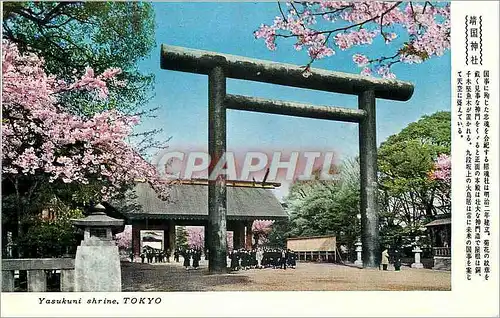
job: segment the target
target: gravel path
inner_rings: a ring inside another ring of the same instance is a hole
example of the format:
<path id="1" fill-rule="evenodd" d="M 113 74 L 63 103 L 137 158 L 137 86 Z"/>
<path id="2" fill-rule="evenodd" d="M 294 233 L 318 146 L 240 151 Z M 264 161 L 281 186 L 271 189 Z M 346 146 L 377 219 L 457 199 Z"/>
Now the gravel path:
<path id="1" fill-rule="evenodd" d="M 412 269 L 404 266 L 400 272 L 362 269 L 340 265 L 321 263 L 299 263 L 296 269 L 260 269 L 254 269 L 210 276 L 206 266 L 202 260 L 201 267 L 197 270 L 185 270 L 182 266 L 182 259 L 180 263 L 147 264 L 122 262 L 122 291 L 153 291 L 157 292 L 170 291 L 303 291 L 394 290 L 408 291 L 413 290 L 451 290 L 451 272 L 436 271 L 425 269 Z"/>

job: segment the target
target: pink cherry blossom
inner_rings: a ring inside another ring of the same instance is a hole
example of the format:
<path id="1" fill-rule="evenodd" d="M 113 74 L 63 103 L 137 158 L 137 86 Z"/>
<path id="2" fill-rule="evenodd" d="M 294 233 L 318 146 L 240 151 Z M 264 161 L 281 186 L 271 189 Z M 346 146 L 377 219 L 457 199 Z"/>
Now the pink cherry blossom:
<path id="1" fill-rule="evenodd" d="M 365 66 L 369 64 L 369 60 L 366 56 L 359 54 L 354 54 L 353 57 L 353 61 L 360 67 L 361 67 Z"/>
<path id="2" fill-rule="evenodd" d="M 253 222 L 252 227 L 252 232 L 255 238 L 256 236 L 258 240 L 257 244 L 262 244 L 266 242 L 268 236 L 272 229 L 272 224 L 274 223 L 273 221 L 257 220 Z"/>
<path id="3" fill-rule="evenodd" d="M 203 249 L 208 248 L 204 246 L 204 227 L 196 226 L 190 226 L 186 228 L 188 235 L 187 239 L 189 247 L 195 249 Z M 227 239 L 227 246 L 229 250 L 233 250 L 233 233 L 228 231 L 226 239 Z"/>
<path id="4" fill-rule="evenodd" d="M 204 249 L 204 227 L 199 227 L 189 226 L 191 227 L 187 227 L 188 239 L 188 244 L 190 248 L 197 249 Z"/>
<path id="5" fill-rule="evenodd" d="M 377 73 L 381 76 L 386 79 L 394 79 L 396 78 L 395 74 L 390 71 L 389 67 L 385 66 L 380 66 L 377 71 Z"/>
<path id="6" fill-rule="evenodd" d="M 360 74 L 364 76 L 371 76 L 372 72 L 370 68 L 369 67 L 365 67 L 365 69 L 364 67 Z"/>
<path id="7" fill-rule="evenodd" d="M 63 110 L 59 104 L 59 97 L 74 90 L 96 92 L 101 99 L 108 95 L 107 83 L 120 73 L 119 69 L 110 69 L 97 76 L 91 68 L 87 68 L 82 78 L 72 83 L 67 83 L 45 73 L 42 60 L 33 54 L 21 55 L 15 45 L 4 40 L 2 44 L 2 109 L 3 113 L 2 130 L 2 172 L 6 175 L 46 175 L 50 182 L 78 183 L 87 184 L 90 178 L 95 178 L 106 183 L 96 195 L 101 195 L 102 199 L 108 199 L 117 194 L 122 187 L 140 180 L 150 183 L 163 199 L 168 196 L 168 186 L 160 177 L 153 165 L 144 160 L 126 141 L 133 128 L 139 121 L 138 117 L 126 116 L 114 110 L 98 113 L 88 119 L 73 115 Z"/>
<path id="8" fill-rule="evenodd" d="M 130 225 L 126 225 L 123 232 L 116 234 L 116 238 L 117 246 L 121 249 L 125 249 L 125 250 L 133 248 L 132 247 L 132 226 Z"/>
<path id="9" fill-rule="evenodd" d="M 253 33 L 257 39 L 264 39 L 266 46 L 271 50 L 277 50 L 276 44 L 277 38 L 295 38 L 294 48 L 299 51 L 306 47 L 311 61 L 308 65 L 317 59 L 333 56 L 336 49 L 348 50 L 358 46 L 364 46 L 371 45 L 379 36 L 388 45 L 392 45 L 396 38 L 405 38 L 401 47 L 396 47 L 393 56 L 385 57 L 375 56 L 365 59 L 355 55 L 353 59 L 358 66 L 364 68 L 362 74 L 366 75 L 377 74 L 385 78 L 395 78 L 394 74 L 385 68 L 389 69 L 395 64 L 400 62 L 409 64 L 420 63 L 431 57 L 442 56 L 450 47 L 450 4 L 430 3 L 416 3 L 373 1 L 362 1 L 354 2 L 321 0 L 317 2 L 287 2 L 288 12 L 283 12 L 283 16 L 276 17 L 271 25 L 263 24 Z M 394 29 L 403 30 L 397 34 Z M 372 68 L 369 73 L 366 67 Z M 382 72 L 378 72 L 382 66 Z"/>
<path id="10" fill-rule="evenodd" d="M 445 154 L 441 154 L 437 159 L 434 165 L 434 169 L 431 171 L 430 175 L 431 179 L 438 180 L 440 180 L 446 183 L 450 184 L 451 180 L 451 158 L 449 155 Z"/>

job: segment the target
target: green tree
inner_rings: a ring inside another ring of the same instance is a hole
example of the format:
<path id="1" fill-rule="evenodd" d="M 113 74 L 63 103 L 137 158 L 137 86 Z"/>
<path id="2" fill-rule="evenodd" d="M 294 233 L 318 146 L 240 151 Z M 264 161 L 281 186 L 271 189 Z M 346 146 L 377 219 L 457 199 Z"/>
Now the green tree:
<path id="1" fill-rule="evenodd" d="M 359 233 L 359 225 L 357 219 L 359 212 L 359 163 L 355 160 L 348 160 L 343 163 L 339 169 L 338 180 L 334 181 L 323 181 L 317 179 L 308 181 L 299 181 L 293 184 L 290 190 L 290 194 L 286 199 L 287 210 L 290 215 L 289 231 L 284 235 L 290 237 L 311 236 L 332 234 L 336 236 L 338 241 L 343 243 L 350 247 L 354 244 Z"/>
<path id="2" fill-rule="evenodd" d="M 271 225 L 271 230 L 267 237 L 266 245 L 273 248 L 286 248 L 287 237 L 290 237 L 289 232 L 291 231 L 290 222 L 288 218 L 283 220 L 276 221 Z"/>
<path id="3" fill-rule="evenodd" d="M 26 223 L 27 231 L 13 243 L 23 251 L 23 257 L 31 257 L 35 258 L 48 257 L 60 257 L 66 254 L 75 254 L 78 239 L 77 230 L 73 225 L 71 220 L 83 217 L 83 212 L 79 209 L 71 209 L 66 206 L 56 199 L 53 199 L 51 205 L 44 209 L 42 218 L 38 215 L 33 215 Z"/>
<path id="4" fill-rule="evenodd" d="M 127 112 L 134 111 L 147 100 L 153 83 L 153 74 L 142 74 L 138 69 L 137 63 L 148 56 L 155 44 L 154 37 L 154 11 L 150 3 L 143 2 L 5 2 L 3 6 L 3 37 L 17 44 L 21 51 L 32 52 L 44 58 L 46 71 L 62 79 L 69 80 L 83 75 L 87 66 L 93 68 L 98 74 L 111 67 L 120 67 L 123 73 L 120 79 L 126 81 L 127 85 L 110 87 L 110 98 L 108 102 L 96 104 L 84 94 L 74 94 L 64 101 L 64 106 L 76 113 L 89 115 L 102 110 L 115 108 Z"/>
<path id="5" fill-rule="evenodd" d="M 423 234 L 422 226 L 437 215 L 450 212 L 449 195 L 443 190 L 438 181 L 434 180 L 429 176 L 434 166 L 435 161 L 440 154 L 450 154 L 451 148 L 451 117 L 450 112 L 438 112 L 429 116 L 424 116 L 419 120 L 410 124 L 399 133 L 390 137 L 381 144 L 378 152 L 381 228 L 383 244 L 391 244 L 401 238 L 406 239 L 408 243 L 412 242 L 415 236 Z"/>
<path id="6" fill-rule="evenodd" d="M 188 241 L 188 234 L 187 230 L 185 226 L 181 226 L 176 228 L 176 247 L 182 250 L 187 249 L 189 248 Z"/>

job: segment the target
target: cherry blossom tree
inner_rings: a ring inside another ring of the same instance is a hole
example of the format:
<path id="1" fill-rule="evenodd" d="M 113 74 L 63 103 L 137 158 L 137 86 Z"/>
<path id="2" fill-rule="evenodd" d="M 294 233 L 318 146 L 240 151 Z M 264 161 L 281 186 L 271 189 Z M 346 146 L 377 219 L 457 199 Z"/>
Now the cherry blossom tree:
<path id="1" fill-rule="evenodd" d="M 187 232 L 188 244 L 190 248 L 197 249 L 203 249 L 207 248 L 204 243 L 204 227 L 187 227 Z M 233 233 L 231 232 L 227 232 L 227 245 L 229 250 L 233 250 Z"/>
<path id="2" fill-rule="evenodd" d="M 187 228 L 188 238 L 188 244 L 190 248 L 203 250 L 204 248 L 204 228 L 202 227 L 189 227 Z"/>
<path id="3" fill-rule="evenodd" d="M 88 119 L 69 114 L 61 109 L 58 104 L 58 95 L 75 90 L 88 90 L 96 93 L 96 98 L 107 98 L 107 82 L 112 81 L 115 75 L 121 73 L 120 69 L 109 69 L 99 75 L 95 75 L 92 69 L 88 68 L 84 76 L 72 83 L 67 83 L 45 73 L 42 67 L 44 62 L 32 54 L 21 56 L 15 45 L 3 41 L 2 78 L 3 84 L 2 109 L 3 113 L 2 130 L 2 173 L 14 181 L 18 175 L 31 175 L 44 174 L 48 176 L 49 182 L 61 181 L 66 184 L 74 182 L 86 184 L 93 178 L 107 182 L 101 189 L 102 198 L 107 199 L 114 195 L 125 184 L 142 178 L 149 182 L 158 190 L 164 190 L 159 175 L 153 166 L 144 160 L 126 143 L 126 139 L 139 119 L 134 117 L 125 116 L 116 111 L 106 111 L 99 113 Z"/>
<path id="4" fill-rule="evenodd" d="M 127 85 L 114 77 L 122 71 L 117 68 L 111 68 L 98 75 L 91 68 L 87 68 L 86 73 L 82 77 L 71 82 L 63 81 L 45 73 L 43 66 L 44 61 L 33 54 L 20 55 L 16 45 L 4 40 L 2 46 L 2 180 L 3 186 L 12 190 L 16 199 L 16 222 L 18 226 L 18 236 L 22 235 L 22 216 L 32 201 L 36 192 L 50 188 L 73 186 L 72 190 L 85 188 L 88 192 L 84 201 L 91 199 L 96 201 L 107 200 L 117 195 L 126 187 L 139 180 L 150 183 L 162 198 L 168 197 L 168 185 L 161 179 L 154 166 L 143 159 L 126 141 L 139 119 L 133 116 L 127 116 L 112 110 L 96 114 L 88 119 L 67 113 L 61 104 L 62 96 L 75 91 L 87 92 L 96 99 L 105 99 L 108 94 L 107 83 L 115 85 Z M 72 198 L 78 195 L 78 191 L 73 191 Z"/>
<path id="5" fill-rule="evenodd" d="M 434 169 L 430 172 L 430 177 L 435 180 L 439 180 L 449 184 L 451 183 L 451 156 L 450 156 L 446 154 L 441 154 L 437 159 L 434 165 Z"/>
<path id="6" fill-rule="evenodd" d="M 124 231 L 117 234 L 116 235 L 116 239 L 117 245 L 120 249 L 127 250 L 131 249 L 132 247 L 132 226 L 130 225 L 126 225 Z"/>
<path id="7" fill-rule="evenodd" d="M 439 198 L 441 199 L 443 206 L 448 207 L 444 210 L 448 213 L 451 213 L 451 156 L 446 154 L 440 154 L 434 164 L 433 168 L 429 174 L 430 179 L 438 181 L 439 185 L 440 194 Z"/>
<path id="8" fill-rule="evenodd" d="M 448 3 L 443 4 L 404 2 L 359 1 L 357 2 L 320 0 L 315 2 L 286 1 L 287 10 L 278 2 L 280 16 L 276 17 L 271 25 L 263 24 L 254 32 L 255 38 L 264 40 L 268 49 L 277 50 L 277 38 L 295 38 L 294 48 L 298 51 L 306 49 L 311 61 L 305 66 L 304 77 L 310 75 L 309 70 L 312 63 L 316 60 L 335 55 L 338 50 L 344 51 L 349 49 L 353 50 L 353 61 L 361 70 L 361 74 L 366 75 L 376 74 L 384 78 L 393 79 L 396 75 L 390 70 L 395 63 L 420 63 L 432 57 L 441 56 L 450 48 L 450 7 Z M 393 54 L 389 56 L 366 56 L 355 51 L 363 46 L 372 45 L 378 38 L 387 44 L 395 46 Z"/>
<path id="9" fill-rule="evenodd" d="M 253 222 L 252 226 L 252 230 L 254 241 L 256 246 L 263 244 L 267 241 L 267 238 L 272 229 L 272 224 L 275 222 L 271 221 L 261 220 L 257 220 Z"/>

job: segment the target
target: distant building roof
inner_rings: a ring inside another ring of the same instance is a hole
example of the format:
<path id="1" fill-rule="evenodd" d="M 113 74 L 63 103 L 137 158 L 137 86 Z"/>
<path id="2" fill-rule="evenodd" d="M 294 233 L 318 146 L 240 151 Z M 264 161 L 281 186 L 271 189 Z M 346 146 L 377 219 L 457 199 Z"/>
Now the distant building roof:
<path id="1" fill-rule="evenodd" d="M 437 226 L 442 225 L 451 224 L 451 218 L 440 218 L 442 219 L 437 219 L 432 221 L 424 226 L 428 227 Z"/>
<path id="2" fill-rule="evenodd" d="M 136 193 L 127 195 L 127 199 L 120 202 L 111 203 L 115 208 L 128 219 L 195 219 L 199 220 L 208 219 L 208 186 L 196 184 L 180 184 L 172 185 L 170 192 L 170 201 L 163 201 L 158 198 L 154 190 L 146 183 L 138 183 L 134 189 Z M 227 220 L 275 220 L 289 218 L 278 199 L 267 189 L 255 187 L 227 187 Z"/>

